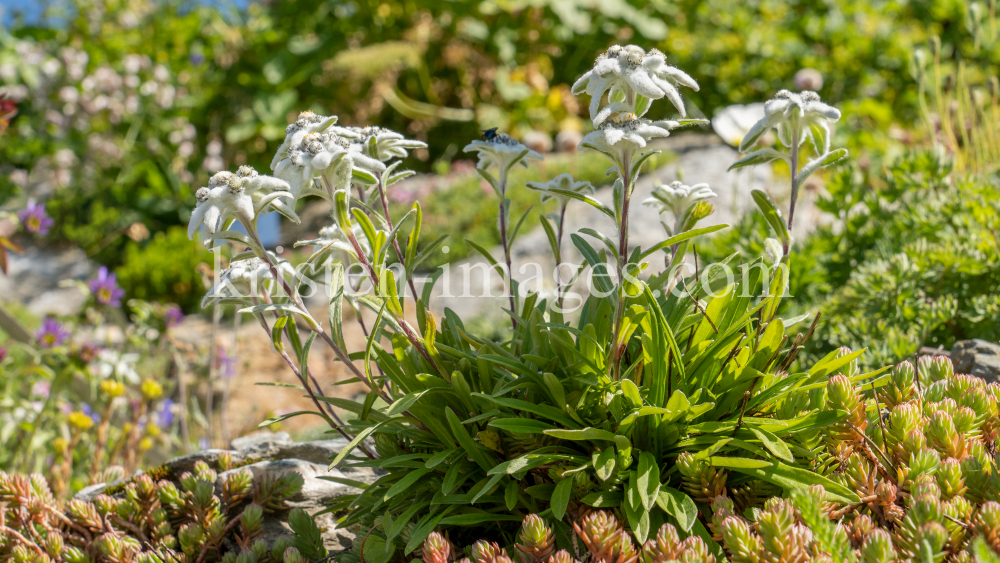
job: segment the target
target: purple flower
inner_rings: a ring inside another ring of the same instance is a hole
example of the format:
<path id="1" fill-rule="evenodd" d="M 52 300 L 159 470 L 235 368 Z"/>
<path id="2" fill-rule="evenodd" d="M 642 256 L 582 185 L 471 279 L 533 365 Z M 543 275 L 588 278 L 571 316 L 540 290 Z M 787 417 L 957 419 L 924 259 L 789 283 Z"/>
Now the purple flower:
<path id="1" fill-rule="evenodd" d="M 199 441 L 199 449 L 202 450 L 206 450 L 210 448 L 210 443 L 208 439 L 203 437 Z"/>
<path id="2" fill-rule="evenodd" d="M 179 324 L 184 320 L 184 316 L 179 306 L 171 305 L 165 313 L 165 323 L 168 328 Z"/>
<path id="3" fill-rule="evenodd" d="M 117 284 L 116 275 L 108 272 L 107 268 L 102 266 L 99 271 L 96 277 L 89 280 L 88 284 L 91 292 L 99 304 L 118 308 L 121 304 L 121 298 L 126 294 Z"/>
<path id="4" fill-rule="evenodd" d="M 25 209 L 18 212 L 18 217 L 27 232 L 39 235 L 48 235 L 50 227 L 54 225 L 53 219 L 46 214 L 44 203 L 40 204 L 36 204 L 33 200 L 29 200 Z"/>
<path id="5" fill-rule="evenodd" d="M 70 333 L 66 330 L 62 324 L 57 321 L 52 317 L 46 317 L 38 331 L 36 331 L 35 336 L 43 348 L 49 348 L 60 345 L 69 337 Z"/>
<path id="6" fill-rule="evenodd" d="M 229 355 L 227 349 L 224 347 L 220 347 L 217 363 L 222 379 L 230 379 L 236 375 L 236 370 L 238 359 L 237 357 Z"/>
<path id="7" fill-rule="evenodd" d="M 0 347 L 0 362 L 2 362 L 7 356 L 7 349 L 4 347 Z"/>
<path id="8" fill-rule="evenodd" d="M 173 410 L 174 402 L 171 398 L 166 398 L 161 403 L 159 414 L 158 412 L 157 426 L 164 429 L 169 428 L 172 424 L 174 415 Z"/>

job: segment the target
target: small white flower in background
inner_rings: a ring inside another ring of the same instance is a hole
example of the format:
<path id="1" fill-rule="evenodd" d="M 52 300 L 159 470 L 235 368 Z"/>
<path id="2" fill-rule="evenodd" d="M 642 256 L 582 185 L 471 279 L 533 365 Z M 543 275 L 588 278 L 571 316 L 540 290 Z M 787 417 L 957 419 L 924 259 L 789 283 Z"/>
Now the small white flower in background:
<path id="1" fill-rule="evenodd" d="M 208 187 L 202 187 L 195 193 L 198 203 L 191 216 L 188 231 L 189 238 L 193 238 L 194 234 L 201 225 L 205 226 L 206 234 L 216 233 L 220 221 L 224 222 L 231 218 L 237 218 L 249 229 L 254 219 L 261 210 L 269 205 L 274 207 L 283 213 L 297 219 L 291 209 L 279 202 L 279 198 L 292 199 L 288 184 L 280 179 L 258 174 L 252 167 L 242 166 L 237 173 L 225 171 L 217 173 L 210 179 Z"/>
<path id="2" fill-rule="evenodd" d="M 568 197 L 561 194 L 552 192 L 553 188 L 578 193 L 594 193 L 594 188 L 590 182 L 582 181 L 575 181 L 573 177 L 567 173 L 563 173 L 545 183 L 539 182 L 527 182 L 525 187 L 540 192 L 540 198 L 542 203 L 555 199 L 563 206 L 567 201 Z"/>
<path id="3" fill-rule="evenodd" d="M 677 121 L 652 121 L 638 117 L 634 114 L 612 114 L 599 128 L 585 136 L 580 144 L 580 148 L 588 148 L 605 153 L 612 153 L 618 149 L 633 149 L 644 148 L 650 139 L 669 136 L 670 130 L 679 126 Z"/>
<path id="4" fill-rule="evenodd" d="M 375 126 L 367 127 L 333 127 L 332 131 L 345 138 L 350 139 L 353 150 L 383 162 L 396 158 L 406 158 L 409 150 L 426 148 L 427 144 L 421 141 L 407 139 L 401 134 L 391 130 Z"/>
<path id="5" fill-rule="evenodd" d="M 528 148 L 505 133 L 493 133 L 488 135 L 486 140 L 474 140 L 464 147 L 463 152 L 478 152 L 478 158 L 477 168 L 486 171 L 495 165 L 500 169 L 501 173 L 505 173 L 515 165 L 520 164 L 526 168 L 529 160 L 543 160 L 542 155 Z"/>
<path id="6" fill-rule="evenodd" d="M 590 114 L 596 125 L 602 96 L 607 92 L 611 103 L 634 100 L 630 93 L 646 97 L 645 104 L 627 108 L 641 116 L 649 109 L 649 101 L 667 97 L 683 118 L 686 114 L 684 105 L 678 89 L 681 85 L 698 92 L 699 86 L 695 80 L 679 69 L 667 64 L 663 53 L 655 49 L 646 52 L 635 44 L 624 47 L 616 45 L 598 57 L 593 68 L 574 83 L 571 93 L 578 95 L 585 92 L 591 96 Z"/>
<path id="7" fill-rule="evenodd" d="M 713 192 L 707 183 L 703 183 L 692 186 L 686 185 L 679 181 L 675 181 L 668 185 L 664 184 L 653 189 L 652 196 L 644 201 L 644 205 L 656 208 L 659 214 L 667 212 L 672 213 L 675 219 L 681 219 L 692 206 L 701 201 L 717 197 L 717 194 Z"/>
<path id="8" fill-rule="evenodd" d="M 743 139 L 756 123 L 765 117 L 764 109 L 765 103 L 754 103 L 745 105 L 731 105 L 717 112 L 711 121 L 712 129 L 728 144 L 737 148 Z"/>
<path id="9" fill-rule="evenodd" d="M 275 170 L 278 162 L 288 156 L 288 152 L 292 147 L 300 145 L 303 137 L 311 133 L 323 132 L 338 121 L 337 116 L 320 116 L 310 111 L 305 111 L 300 113 L 296 121 L 286 127 L 286 135 L 284 140 L 278 149 L 271 163 L 271 171 Z"/>
<path id="10" fill-rule="evenodd" d="M 141 379 L 134 367 L 139 359 L 139 354 L 133 353 L 121 353 L 108 349 L 99 351 L 96 359 L 91 368 L 94 373 L 104 380 L 115 376 L 119 377 L 129 383 L 136 384 L 140 383 Z"/>
<path id="11" fill-rule="evenodd" d="M 777 130 L 779 139 L 786 146 L 791 146 L 793 130 L 797 131 L 800 144 L 810 137 L 818 153 L 823 154 L 829 151 L 830 139 L 830 124 L 840 120 L 841 112 L 835 108 L 822 102 L 818 94 L 811 91 L 793 93 L 787 90 L 782 90 L 777 93 L 774 99 L 766 102 L 764 110 L 765 116 L 753 126 L 740 143 L 740 152 L 747 152 L 768 131 L 773 128 Z"/>

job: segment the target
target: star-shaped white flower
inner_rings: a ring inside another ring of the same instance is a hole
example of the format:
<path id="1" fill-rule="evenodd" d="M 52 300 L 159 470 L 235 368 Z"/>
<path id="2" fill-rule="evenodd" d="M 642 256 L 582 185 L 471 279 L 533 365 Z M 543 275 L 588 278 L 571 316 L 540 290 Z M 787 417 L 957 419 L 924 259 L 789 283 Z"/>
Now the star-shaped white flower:
<path id="1" fill-rule="evenodd" d="M 578 193 L 594 193 L 594 188 L 590 182 L 583 181 L 577 182 L 569 173 L 563 173 L 546 182 L 528 182 L 524 185 L 530 189 L 540 192 L 540 198 L 542 203 L 555 199 L 562 205 L 566 203 L 569 198 L 565 195 L 553 192 L 555 189 L 568 191 Z"/>
<path id="2" fill-rule="evenodd" d="M 302 138 L 311 133 L 316 133 L 324 131 L 337 122 L 337 116 L 320 116 L 310 111 L 300 112 L 297 121 L 286 126 L 286 136 L 283 142 L 279 147 L 273 159 L 270 167 L 273 172 L 279 161 L 287 157 L 290 149 L 301 144 Z"/>
<path id="3" fill-rule="evenodd" d="M 367 127 L 334 127 L 332 130 L 342 137 L 349 139 L 353 147 L 358 147 L 358 151 L 367 156 L 386 162 L 394 158 L 406 158 L 409 150 L 428 147 L 426 143 L 420 141 L 407 139 L 401 134 L 388 129 L 375 126 Z"/>
<path id="4" fill-rule="evenodd" d="M 323 177 L 334 190 L 348 187 L 354 171 L 359 169 L 372 178 L 385 170 L 385 165 L 380 161 L 363 154 L 345 138 L 332 131 L 327 131 L 322 133 L 310 133 L 299 138 L 298 143 L 290 146 L 285 157 L 278 161 L 274 168 L 275 176 L 288 182 L 291 192 L 296 199 L 309 195 L 314 195 L 329 199 L 331 194 L 325 189 L 314 185 L 313 178 Z"/>
<path id="5" fill-rule="evenodd" d="M 254 257 L 249 259 L 233 261 L 227 269 L 222 271 L 218 280 L 203 298 L 201 303 L 202 309 L 223 299 L 244 299 L 261 294 L 265 283 L 275 278 L 268 264 L 258 257 Z"/>
<path id="6" fill-rule="evenodd" d="M 296 242 L 295 247 L 306 246 L 317 246 L 322 247 L 316 252 L 326 252 L 336 250 L 347 252 L 357 258 L 356 250 L 346 234 L 337 223 L 322 228 L 319 232 L 319 237 L 313 240 Z M 356 223 L 352 223 L 352 230 L 355 238 L 366 254 L 370 254 L 371 250 L 366 238 L 362 227 Z M 316 262 L 319 263 L 319 257 Z"/>
<path id="7" fill-rule="evenodd" d="M 263 208 L 272 205 L 284 213 L 288 210 L 278 200 L 282 198 L 292 199 L 288 184 L 277 178 L 258 174 L 251 167 L 241 167 L 237 173 L 225 171 L 213 175 L 207 187 L 203 187 L 196 191 L 197 205 L 191 215 L 188 231 L 189 238 L 193 239 L 195 233 L 201 225 L 205 225 L 206 235 L 215 233 L 220 223 L 234 217 L 248 227 Z"/>
<path id="8" fill-rule="evenodd" d="M 527 168 L 529 160 L 543 160 L 542 154 L 528 148 L 505 133 L 497 133 L 487 140 L 474 140 L 464 147 L 463 152 L 478 152 L 478 158 L 477 168 L 484 171 L 495 165 L 503 172 L 507 171 L 515 165 L 520 164 Z"/>
<path id="9" fill-rule="evenodd" d="M 792 130 L 796 128 L 799 132 L 799 143 L 804 143 L 807 137 L 811 139 L 818 153 L 824 154 L 830 150 L 830 124 L 840 120 L 841 112 L 835 108 L 820 101 L 820 97 L 814 92 L 808 91 L 793 93 L 787 90 L 781 90 L 776 94 L 775 98 L 765 103 L 764 117 L 753 126 L 740 143 L 740 152 L 748 152 L 769 129 L 775 128 L 782 143 L 787 146 L 791 146 Z"/>
<path id="10" fill-rule="evenodd" d="M 649 139 L 669 136 L 670 130 L 679 126 L 677 121 L 658 121 L 654 122 L 631 114 L 624 115 L 618 114 L 612 114 L 599 128 L 585 136 L 580 144 L 580 148 L 587 148 L 607 154 L 612 154 L 621 150 L 645 148 Z"/>
<path id="11" fill-rule="evenodd" d="M 717 194 L 713 192 L 707 183 L 703 183 L 692 186 L 688 186 L 679 181 L 675 181 L 668 185 L 664 184 L 653 189 L 651 197 L 646 199 L 643 204 L 655 208 L 660 214 L 670 211 L 676 220 L 682 218 L 689 209 L 698 202 L 717 197 Z"/>
<path id="12" fill-rule="evenodd" d="M 640 95 L 647 99 L 647 103 L 639 107 L 630 107 L 629 110 L 641 115 L 645 114 L 649 106 L 648 101 L 667 97 L 683 117 L 687 114 L 678 88 L 682 86 L 698 91 L 700 86 L 688 74 L 666 63 L 665 55 L 654 49 L 648 52 L 635 45 L 623 47 L 616 45 L 598 57 L 593 68 L 574 83 L 571 93 L 578 95 L 585 92 L 591 96 L 590 114 L 597 124 L 601 100 L 605 93 L 609 93 L 609 102 L 614 103 L 629 99 L 628 92 Z"/>

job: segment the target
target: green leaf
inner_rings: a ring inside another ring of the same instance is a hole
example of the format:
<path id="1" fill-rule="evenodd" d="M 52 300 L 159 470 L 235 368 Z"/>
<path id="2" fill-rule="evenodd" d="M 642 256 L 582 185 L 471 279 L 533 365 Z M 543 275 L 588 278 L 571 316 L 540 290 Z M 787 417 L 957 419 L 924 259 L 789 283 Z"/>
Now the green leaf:
<path id="1" fill-rule="evenodd" d="M 513 511 L 517 505 L 519 496 L 519 483 L 515 480 L 512 479 L 506 488 L 504 497 L 506 506 L 509 511 Z"/>
<path id="2" fill-rule="evenodd" d="M 752 191 L 752 197 L 776 236 L 785 247 L 789 246 L 791 241 L 790 234 L 780 212 L 767 194 L 763 190 L 756 189 Z"/>
<path id="3" fill-rule="evenodd" d="M 593 453 L 593 463 L 597 477 L 602 481 L 607 481 L 613 475 L 616 464 L 616 456 L 614 447 L 607 447 L 599 453 Z"/>
<path id="4" fill-rule="evenodd" d="M 491 463 L 484 450 L 469 436 L 468 432 L 458 417 L 450 407 L 445 407 L 445 414 L 451 430 L 458 442 L 469 455 L 484 471 L 488 471 L 493 468 L 495 464 Z"/>
<path id="5" fill-rule="evenodd" d="M 649 511 L 656 501 L 659 493 L 660 481 L 659 483 L 660 471 L 654 455 L 649 452 L 642 452 L 639 457 L 638 463 L 636 484 L 640 500 L 645 511 Z"/>
<path id="6" fill-rule="evenodd" d="M 605 430 L 589 427 L 578 430 L 555 429 L 549 430 L 545 430 L 544 434 L 561 439 L 575 441 L 600 440 L 610 441 L 614 442 L 617 436 L 613 433 Z"/>
<path id="7" fill-rule="evenodd" d="M 786 444 L 778 437 L 772 433 L 762 429 L 752 426 L 747 427 L 763 444 L 765 448 L 780 459 L 790 463 L 794 463 L 794 457 Z"/>
<path id="8" fill-rule="evenodd" d="M 836 164 L 848 158 L 848 151 L 844 148 L 836 149 L 807 162 L 800 170 L 797 179 L 797 185 L 801 186 L 807 178 L 820 169 Z"/>
<path id="9" fill-rule="evenodd" d="M 584 497 L 581 501 L 584 504 L 597 508 L 609 508 L 618 507 L 624 502 L 624 494 L 620 492 L 606 491 L 599 491 L 601 492 L 592 493 Z"/>
<path id="10" fill-rule="evenodd" d="M 681 529 L 689 533 L 697 520 L 698 512 L 696 504 L 688 495 L 676 489 L 665 485 L 661 485 L 657 498 L 657 503 L 663 511 L 674 517 Z"/>
<path id="11" fill-rule="evenodd" d="M 551 498 L 550 506 L 553 516 L 558 520 L 562 520 L 570 500 L 574 478 L 571 474 L 563 478 L 556 486 Z"/>
<path id="12" fill-rule="evenodd" d="M 764 461 L 742 458 L 718 457 L 710 457 L 709 461 L 713 466 L 727 468 L 763 480 L 770 482 L 787 490 L 805 489 L 812 485 L 822 485 L 826 491 L 827 500 L 844 504 L 852 504 L 859 503 L 860 499 L 855 492 L 813 471 L 792 467 L 779 462 L 769 463 Z"/>
<path id="13" fill-rule="evenodd" d="M 621 387 L 623 394 L 631 404 L 633 408 L 638 408 L 643 406 L 643 401 L 639 390 L 633 381 L 624 378 L 621 382 Z"/>
<path id="14" fill-rule="evenodd" d="M 393 497 L 403 492 L 416 483 L 431 471 L 430 469 L 423 468 L 406 472 L 403 478 L 393 484 L 385 494 L 382 501 L 387 501 Z"/>
<path id="15" fill-rule="evenodd" d="M 502 418 L 490 421 L 488 425 L 492 427 L 514 433 L 529 434 L 543 434 L 546 430 L 555 429 L 552 425 L 538 420 L 522 418 Z"/>
<path id="16" fill-rule="evenodd" d="M 702 228 L 689 230 L 671 237 L 661 242 L 646 250 L 640 255 L 640 259 L 643 260 L 658 251 L 701 235 L 708 234 L 729 227 L 729 224 L 720 224 Z"/>
<path id="17" fill-rule="evenodd" d="M 598 200 L 590 196 L 585 194 L 563 189 L 554 188 L 549 190 L 551 193 L 561 195 L 568 198 L 584 202 L 603 213 L 613 220 L 615 220 L 615 212 L 606 206 Z"/>
<path id="18" fill-rule="evenodd" d="M 764 164 L 779 159 L 788 160 L 787 155 L 772 148 L 763 148 L 748 154 L 731 165 L 727 171 L 748 166 L 754 166 Z"/>

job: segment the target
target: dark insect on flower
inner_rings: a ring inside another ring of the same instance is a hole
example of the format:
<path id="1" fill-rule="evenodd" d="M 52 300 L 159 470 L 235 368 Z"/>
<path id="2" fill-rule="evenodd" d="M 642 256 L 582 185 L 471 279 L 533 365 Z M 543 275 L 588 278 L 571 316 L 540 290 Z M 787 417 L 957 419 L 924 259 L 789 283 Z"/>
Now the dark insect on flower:
<path id="1" fill-rule="evenodd" d="M 480 131 L 483 133 L 483 139 L 487 141 L 493 140 L 497 135 L 498 126 L 492 128 Z"/>

